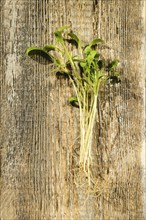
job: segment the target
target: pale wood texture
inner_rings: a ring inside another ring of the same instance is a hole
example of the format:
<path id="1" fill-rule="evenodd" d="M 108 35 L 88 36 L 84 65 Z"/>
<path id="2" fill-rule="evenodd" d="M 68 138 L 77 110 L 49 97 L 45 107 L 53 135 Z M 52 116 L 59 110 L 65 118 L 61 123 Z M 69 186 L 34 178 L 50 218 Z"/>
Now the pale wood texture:
<path id="1" fill-rule="evenodd" d="M 63 220 L 108 219 L 132 220 L 145 219 L 142 213 L 143 207 L 141 177 L 141 148 L 143 140 L 144 116 L 144 70 L 143 65 L 144 55 L 143 51 L 144 23 L 142 15 L 145 1 L 135 0 L 0 0 L 0 43 L 1 103 L 1 220 Z M 25 51 L 30 45 L 41 46 L 53 41 L 53 33 L 56 28 L 67 24 L 71 25 L 74 31 L 83 39 L 85 43 L 97 36 L 103 38 L 110 49 L 102 50 L 108 58 L 118 57 L 121 62 L 121 70 L 123 74 L 122 84 L 117 87 L 106 87 L 100 98 L 100 113 L 97 117 L 94 146 L 93 152 L 96 152 L 97 166 L 96 170 L 97 180 L 97 190 L 101 193 L 87 197 L 82 187 L 75 186 L 73 172 L 75 157 L 75 149 L 78 144 L 78 109 L 73 109 L 67 104 L 67 99 L 72 92 L 67 80 L 63 79 L 57 80 L 51 73 L 49 65 L 44 65 L 41 59 L 39 64 L 25 56 Z M 98 122 L 100 114 L 101 123 Z"/>

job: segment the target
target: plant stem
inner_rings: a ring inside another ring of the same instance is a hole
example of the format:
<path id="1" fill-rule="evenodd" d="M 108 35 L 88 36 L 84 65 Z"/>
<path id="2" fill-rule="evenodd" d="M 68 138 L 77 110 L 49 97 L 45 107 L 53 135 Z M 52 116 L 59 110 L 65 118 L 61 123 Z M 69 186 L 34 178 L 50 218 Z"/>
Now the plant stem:
<path id="1" fill-rule="evenodd" d="M 84 108 L 80 110 L 82 112 L 83 110 L 83 114 L 80 114 L 80 129 L 81 135 L 80 158 L 80 162 L 79 162 L 81 166 L 83 166 L 85 172 L 86 170 L 86 165 L 89 170 L 89 168 L 91 157 L 91 151 L 93 135 L 93 131 L 95 120 L 97 109 L 97 101 L 98 93 L 100 82 L 98 82 L 97 85 L 96 89 L 96 93 L 91 97 L 93 97 L 91 101 L 91 106 L 89 110 L 86 113 L 85 108 Z M 84 121 L 82 117 L 82 115 L 84 117 Z M 88 98 L 88 93 L 87 95 L 87 100 Z M 85 99 L 84 102 L 85 103 L 86 103 Z M 83 134 L 85 135 L 82 135 Z"/>

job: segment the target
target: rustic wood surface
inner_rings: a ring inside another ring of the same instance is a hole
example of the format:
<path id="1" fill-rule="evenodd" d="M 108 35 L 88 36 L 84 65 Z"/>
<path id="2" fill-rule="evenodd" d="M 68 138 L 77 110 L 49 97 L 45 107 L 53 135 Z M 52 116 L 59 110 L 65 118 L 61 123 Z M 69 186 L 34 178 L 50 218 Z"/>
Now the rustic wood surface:
<path id="1" fill-rule="evenodd" d="M 144 80 L 145 76 L 144 61 L 144 20 L 143 16 L 144 0 L 0 0 L 0 39 L 1 107 L 1 144 L 0 148 L 1 156 L 1 220 L 72 220 L 114 219 L 126 220 L 130 219 L 134 220 L 145 219 L 143 214 L 144 204 L 142 197 L 143 193 L 142 182 L 141 148 L 144 138 Z M 30 45 L 41 46 L 53 41 L 53 33 L 56 28 L 67 24 L 71 25 L 72 29 L 79 34 L 85 43 L 97 36 L 101 37 L 109 47 L 102 51 L 110 58 L 117 56 L 121 62 L 121 70 L 123 74 L 121 86 L 105 88 L 105 93 L 101 94 L 100 105 L 100 118 L 103 122 L 99 125 L 99 115 L 97 119 L 97 130 L 95 129 L 95 140 L 94 144 L 96 148 L 99 174 L 103 177 L 96 186 L 102 191 L 97 195 L 86 195 L 80 186 L 75 185 L 72 173 L 75 158 L 74 150 L 78 142 L 78 110 L 70 107 L 66 101 L 72 91 L 66 79 L 58 79 L 51 75 L 50 65 L 45 65 L 42 60 L 35 62 L 26 57 L 25 51 Z"/>

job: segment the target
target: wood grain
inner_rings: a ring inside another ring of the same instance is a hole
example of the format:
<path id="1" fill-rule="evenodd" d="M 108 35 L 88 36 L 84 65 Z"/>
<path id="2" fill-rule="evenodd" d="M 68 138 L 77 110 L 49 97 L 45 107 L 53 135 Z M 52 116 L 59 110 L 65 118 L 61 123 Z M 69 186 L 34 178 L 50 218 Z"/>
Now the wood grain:
<path id="1" fill-rule="evenodd" d="M 1 220 L 56 220 L 113 219 L 144 219 L 143 210 L 141 175 L 142 168 L 141 163 L 141 147 L 143 142 L 144 112 L 144 75 L 142 46 L 144 34 L 144 20 L 142 16 L 144 4 L 143 0 L 79 0 L 1 0 L 0 5 L 0 40 L 1 108 Z M 75 156 L 75 148 L 78 147 L 79 125 L 78 110 L 70 107 L 67 102 L 68 97 L 73 93 L 67 79 L 57 79 L 53 76 L 49 65 L 44 65 L 41 59 L 37 62 L 26 57 L 25 51 L 30 45 L 41 46 L 53 41 L 53 33 L 56 28 L 70 23 L 72 28 L 86 43 L 94 37 L 98 36 L 104 39 L 109 48 L 102 50 L 107 58 L 118 57 L 121 62 L 121 70 L 123 74 L 123 79 L 121 85 L 117 87 L 105 87 L 105 93 L 101 93 L 100 104 L 100 118 L 103 123 L 99 123 L 99 115 L 98 115 L 94 133 L 95 138 L 93 147 L 96 163 L 95 173 L 97 177 L 96 189 L 100 189 L 100 194 L 90 195 L 87 200 L 87 195 L 81 187 L 77 187 L 73 174 L 74 162 L 79 158 Z"/>

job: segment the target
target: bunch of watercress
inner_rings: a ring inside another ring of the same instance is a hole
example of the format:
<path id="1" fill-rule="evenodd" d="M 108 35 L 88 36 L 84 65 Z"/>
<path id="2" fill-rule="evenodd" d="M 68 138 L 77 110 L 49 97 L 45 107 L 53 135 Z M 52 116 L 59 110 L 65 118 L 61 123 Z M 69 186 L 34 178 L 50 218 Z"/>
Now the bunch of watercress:
<path id="1" fill-rule="evenodd" d="M 100 54 L 97 46 L 104 43 L 102 39 L 96 38 L 87 45 L 83 46 L 81 41 L 77 35 L 71 31 L 67 25 L 56 30 L 54 34 L 56 43 L 47 45 L 41 48 L 31 47 L 27 49 L 26 54 L 31 56 L 31 54 L 35 52 L 39 52 L 50 60 L 54 64 L 56 73 L 59 73 L 67 76 L 71 82 L 74 89 L 76 96 L 69 97 L 69 103 L 73 106 L 78 107 L 80 112 L 80 153 L 79 166 L 85 170 L 83 171 L 88 171 L 90 167 L 91 161 L 91 151 L 92 147 L 93 131 L 97 109 L 97 101 L 100 88 L 102 84 L 116 80 L 118 83 L 119 81 L 120 72 L 114 71 L 118 64 L 118 60 L 116 59 L 112 61 L 107 64 Z M 73 50 L 73 45 L 77 49 Z"/>

